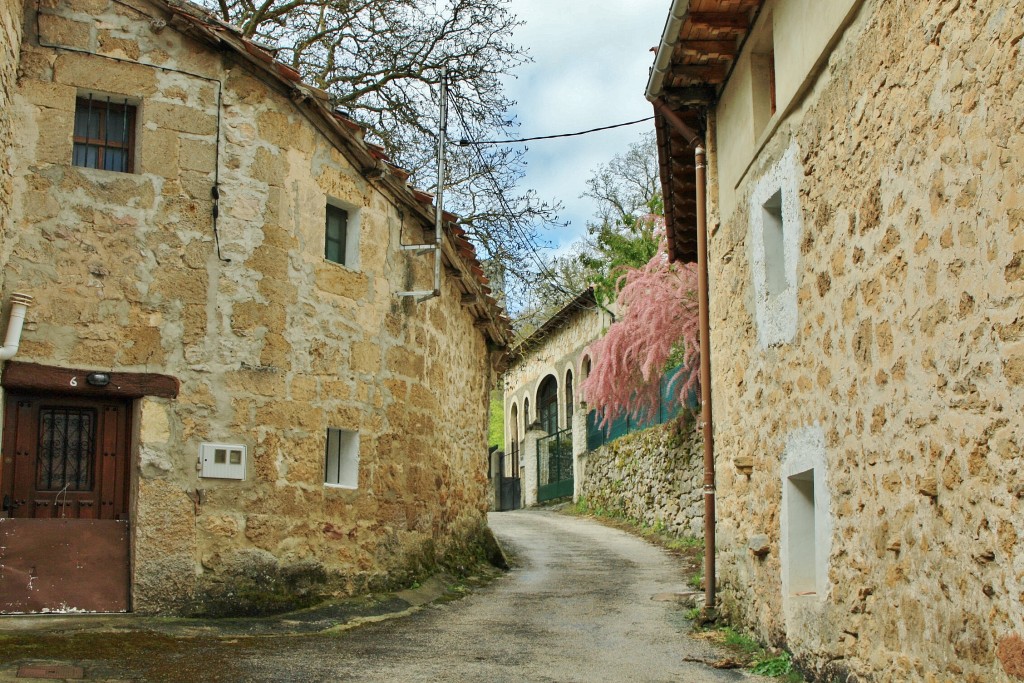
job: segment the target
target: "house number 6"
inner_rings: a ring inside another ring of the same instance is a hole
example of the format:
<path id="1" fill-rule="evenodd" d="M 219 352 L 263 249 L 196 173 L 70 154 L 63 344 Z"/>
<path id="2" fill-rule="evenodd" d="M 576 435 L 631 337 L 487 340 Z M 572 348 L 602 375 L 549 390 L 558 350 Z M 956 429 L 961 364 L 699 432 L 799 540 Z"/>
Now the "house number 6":
<path id="1" fill-rule="evenodd" d="M 73 376 L 70 381 L 70 386 L 73 387 L 77 387 L 78 383 L 77 376 Z"/>

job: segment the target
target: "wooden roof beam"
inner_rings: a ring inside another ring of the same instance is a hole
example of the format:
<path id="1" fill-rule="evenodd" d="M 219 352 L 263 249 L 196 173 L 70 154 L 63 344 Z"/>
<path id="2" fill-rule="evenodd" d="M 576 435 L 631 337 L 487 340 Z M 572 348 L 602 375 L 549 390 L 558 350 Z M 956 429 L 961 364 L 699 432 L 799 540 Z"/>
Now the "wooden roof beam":
<path id="1" fill-rule="evenodd" d="M 672 87 L 685 87 L 686 85 L 708 83 L 720 84 L 724 82 L 728 74 L 728 65 L 724 63 L 717 63 L 713 64 L 693 65 L 686 64 L 673 66 L 671 73 Z"/>
<path id="2" fill-rule="evenodd" d="M 686 55 L 705 57 L 712 59 L 734 59 L 738 52 L 738 41 L 734 39 L 728 40 L 688 39 L 681 39 L 677 50 Z"/>
<path id="3" fill-rule="evenodd" d="M 749 14 L 745 12 L 741 13 L 729 12 L 692 12 L 687 17 L 688 21 L 695 27 L 710 29 L 725 30 L 732 32 L 744 32 L 748 30 L 750 22 Z"/>

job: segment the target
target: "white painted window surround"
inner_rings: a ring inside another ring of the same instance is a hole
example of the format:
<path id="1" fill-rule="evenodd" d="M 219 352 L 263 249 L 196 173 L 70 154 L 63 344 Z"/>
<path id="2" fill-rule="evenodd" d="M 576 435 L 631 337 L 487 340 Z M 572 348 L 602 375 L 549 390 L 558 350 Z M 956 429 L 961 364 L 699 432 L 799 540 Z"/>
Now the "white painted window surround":
<path id="1" fill-rule="evenodd" d="M 825 601 L 829 592 L 828 565 L 831 549 L 833 526 L 824 433 L 819 424 L 794 431 L 788 437 L 782 461 L 781 553 L 782 584 L 784 604 L 792 607 L 794 602 Z"/>
<path id="2" fill-rule="evenodd" d="M 325 460 L 325 486 L 352 489 L 358 488 L 359 453 L 359 435 L 358 431 L 347 430 L 328 427 Z"/>
<path id="3" fill-rule="evenodd" d="M 345 253 L 344 263 L 338 264 L 351 270 L 360 271 L 360 245 L 361 209 L 356 205 L 327 195 L 327 204 L 343 210 L 348 214 L 347 219 Z"/>
<path id="4" fill-rule="evenodd" d="M 750 212 L 751 256 L 755 311 L 759 347 L 764 348 L 790 343 L 795 339 L 798 319 L 797 302 L 799 248 L 802 232 L 802 214 L 799 203 L 799 180 L 802 174 L 796 146 L 792 145 L 778 162 L 762 176 L 755 186 L 751 198 Z"/>

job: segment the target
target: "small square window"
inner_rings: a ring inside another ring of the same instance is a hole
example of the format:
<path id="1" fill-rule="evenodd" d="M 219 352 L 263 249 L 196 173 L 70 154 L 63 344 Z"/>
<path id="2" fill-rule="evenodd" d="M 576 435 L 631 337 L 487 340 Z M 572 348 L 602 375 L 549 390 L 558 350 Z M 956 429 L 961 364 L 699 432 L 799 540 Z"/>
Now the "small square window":
<path id="1" fill-rule="evenodd" d="M 359 443 L 359 432 L 333 428 L 329 428 L 327 432 L 325 466 L 325 484 L 332 486 L 337 486 L 354 489 L 358 487 Z"/>
<path id="2" fill-rule="evenodd" d="M 328 204 L 326 208 L 325 251 L 326 260 L 343 265 L 347 265 L 347 259 L 348 223 L 349 215 L 347 211 L 334 205 Z"/>
<path id="3" fill-rule="evenodd" d="M 76 99 L 72 163 L 76 166 L 128 173 L 133 173 L 136 107 L 125 103 L 116 103 L 107 98 L 89 96 Z"/>

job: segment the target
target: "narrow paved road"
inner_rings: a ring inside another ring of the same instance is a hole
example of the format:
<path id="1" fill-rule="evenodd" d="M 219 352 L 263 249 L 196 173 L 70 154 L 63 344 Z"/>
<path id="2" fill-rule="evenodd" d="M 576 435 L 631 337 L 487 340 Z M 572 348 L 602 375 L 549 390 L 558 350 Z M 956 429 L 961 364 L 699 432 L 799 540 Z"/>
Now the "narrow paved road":
<path id="1" fill-rule="evenodd" d="M 18 642 L 62 663 L 82 665 L 91 680 L 176 681 L 362 681 L 398 683 L 431 681 L 532 682 L 714 682 L 756 679 L 736 671 L 720 671 L 690 660 L 715 660 L 723 656 L 706 643 L 688 638 L 689 625 L 679 604 L 654 598 L 686 589 L 681 564 L 664 551 L 636 537 L 589 520 L 542 511 L 518 511 L 490 515 L 491 525 L 500 541 L 514 556 L 514 569 L 459 601 L 434 603 L 410 615 L 366 625 L 336 634 L 281 635 L 233 638 L 204 629 L 203 621 L 175 634 L 128 629 L 43 635 L 27 640 L 0 640 L 5 661 L 25 660 Z M 0 680 L 14 680 L 15 669 L 0 667 Z"/>
<path id="2" fill-rule="evenodd" d="M 517 566 L 508 575 L 463 600 L 426 609 L 410 617 L 359 628 L 338 641 L 336 648 L 307 652 L 308 659 L 293 659 L 295 652 L 276 659 L 261 658 L 260 666 L 276 669 L 301 661 L 311 678 L 362 681 L 486 681 L 490 683 L 532 681 L 660 681 L 687 682 L 752 680 L 739 672 L 715 670 L 683 658 L 720 658 L 705 644 L 686 637 L 688 625 L 678 604 L 652 599 L 659 594 L 685 590 L 685 579 L 677 563 L 665 552 L 629 534 L 590 521 L 542 511 L 518 511 L 490 515 L 490 523 L 500 542 L 515 554 Z"/>

